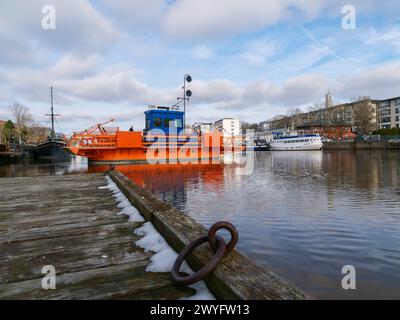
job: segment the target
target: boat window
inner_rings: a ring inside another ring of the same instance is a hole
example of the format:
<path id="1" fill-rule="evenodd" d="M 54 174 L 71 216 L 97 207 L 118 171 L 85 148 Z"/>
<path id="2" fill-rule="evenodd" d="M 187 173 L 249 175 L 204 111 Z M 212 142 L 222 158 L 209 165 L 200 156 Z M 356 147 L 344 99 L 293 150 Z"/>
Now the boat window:
<path id="1" fill-rule="evenodd" d="M 163 121 L 163 127 L 164 127 L 168 128 L 171 121 L 171 119 L 169 118 L 165 118 Z"/>
<path id="2" fill-rule="evenodd" d="M 157 127 L 161 127 L 162 121 L 160 120 L 162 119 L 158 117 L 154 119 L 154 126 Z"/>
<path id="3" fill-rule="evenodd" d="M 181 119 L 174 119 L 174 124 L 175 128 L 180 128 L 182 127 L 182 123 Z"/>

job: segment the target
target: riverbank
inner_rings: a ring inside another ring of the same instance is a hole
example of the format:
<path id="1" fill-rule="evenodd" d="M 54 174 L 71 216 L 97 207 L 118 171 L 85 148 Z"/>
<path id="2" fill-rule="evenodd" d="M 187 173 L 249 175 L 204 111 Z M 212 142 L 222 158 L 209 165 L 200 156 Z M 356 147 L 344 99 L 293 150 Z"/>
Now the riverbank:
<path id="1" fill-rule="evenodd" d="M 396 140 L 390 141 L 368 141 L 360 142 L 346 141 L 332 142 L 324 143 L 323 150 L 400 150 L 400 141 Z"/>
<path id="2" fill-rule="evenodd" d="M 24 154 L 21 152 L 11 152 L 3 151 L 5 152 L 0 152 L 0 165 L 5 165 L 15 163 L 20 161 L 24 159 Z"/>
<path id="3" fill-rule="evenodd" d="M 37 146 L 31 145 L 17 145 L 16 144 L 8 148 L 4 145 L 0 145 L 0 165 L 14 164 L 22 161 L 28 159 L 33 159 L 34 157 L 34 151 L 36 147 Z"/>

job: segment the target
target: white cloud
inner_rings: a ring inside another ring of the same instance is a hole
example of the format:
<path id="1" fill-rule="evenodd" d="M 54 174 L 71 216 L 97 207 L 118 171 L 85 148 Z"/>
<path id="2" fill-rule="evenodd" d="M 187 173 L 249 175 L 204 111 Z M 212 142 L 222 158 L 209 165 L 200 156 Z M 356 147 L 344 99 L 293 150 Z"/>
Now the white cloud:
<path id="1" fill-rule="evenodd" d="M 400 52 L 400 26 L 396 25 L 386 30 L 379 30 L 379 31 L 375 28 L 369 28 L 363 37 L 364 44 L 369 45 L 377 46 L 381 48 L 384 46 L 388 46 L 392 48 L 395 48 L 397 52 Z"/>
<path id="2" fill-rule="evenodd" d="M 0 4 L 0 43 L 2 50 L 0 63 L 6 65 L 11 61 L 17 61 L 21 64 L 32 65 L 32 60 L 29 56 L 39 56 L 43 64 L 47 54 L 47 60 L 51 60 L 51 55 L 60 52 L 64 54 L 89 54 L 103 52 L 109 50 L 118 38 L 120 33 L 108 20 L 97 11 L 89 1 L 85 0 L 72 1 L 58 0 L 52 0 L 51 4 L 56 8 L 56 30 L 42 30 L 41 22 L 43 17 L 41 10 L 44 5 L 49 4 L 47 0 L 34 0 L 30 1 L 16 0 L 2 0 Z"/>
<path id="3" fill-rule="evenodd" d="M 56 0 L 52 2 L 57 11 L 57 28 L 54 33 L 42 32 L 44 38 L 48 45 L 56 43 L 59 47 L 65 51 L 69 51 L 88 52 L 109 50 L 118 38 L 119 32 L 109 21 L 106 17 L 102 16 L 92 5 L 89 1 L 82 0 L 78 1 L 64 1 Z"/>
<path id="4" fill-rule="evenodd" d="M 144 28 L 157 29 L 159 25 L 158 21 L 159 21 L 162 13 L 166 5 L 166 0 L 128 0 L 130 1 L 122 0 L 101 0 L 100 2 L 104 5 L 108 12 L 112 12 L 115 16 L 116 23 L 121 23 L 126 26 L 143 29 Z M 132 29 L 131 32 L 134 32 L 138 30 Z"/>
<path id="5" fill-rule="evenodd" d="M 209 103 L 228 102 L 236 99 L 240 96 L 242 89 L 235 84 L 231 81 L 223 79 L 214 79 L 216 80 L 205 81 L 197 80 L 193 81 L 190 87 L 194 94 L 191 100 L 195 103 Z"/>
<path id="6" fill-rule="evenodd" d="M 231 36 L 246 32 L 254 31 L 281 21 L 287 20 L 292 17 L 297 15 L 308 17 L 315 16 L 323 7 L 323 1 L 319 0 L 308 1 L 302 0 L 273 0 L 269 1 L 261 0 L 231 0 L 228 2 L 224 0 L 176 0 L 167 10 L 162 21 L 162 31 L 168 36 L 175 38 L 218 38 L 224 36 Z"/>
<path id="7" fill-rule="evenodd" d="M 324 76 L 316 74 L 306 74 L 289 78 L 280 85 L 263 80 L 255 81 L 244 85 L 240 85 L 227 79 L 217 79 L 206 81 L 196 80 L 189 84 L 193 94 L 190 100 L 190 104 L 204 110 L 261 110 L 265 112 L 278 107 L 283 109 L 310 104 L 321 101 L 325 91 L 329 88 L 336 94 L 335 98 L 341 100 L 356 96 L 368 95 L 374 98 L 381 98 L 399 95 L 398 83 L 400 83 L 400 62 L 386 64 L 349 76 L 344 76 L 331 80 Z M 102 71 L 82 77 L 82 70 L 87 70 L 87 64 L 82 62 L 81 67 L 74 70 L 73 75 L 60 72 L 63 64 L 69 65 L 68 59 L 63 59 L 48 71 L 31 71 L 14 73 L 2 76 L 9 85 L 10 90 L 30 100 L 48 102 L 48 86 L 54 85 L 58 94 L 58 103 L 77 103 L 82 100 L 90 103 L 99 102 L 111 105 L 125 106 L 130 105 L 139 107 L 143 109 L 147 104 L 172 104 L 180 93 L 180 88 L 165 90 L 156 90 L 137 79 L 137 74 L 134 69 L 121 65 L 106 67 Z M 43 85 L 50 74 L 54 79 L 47 87 Z"/>
<path id="8" fill-rule="evenodd" d="M 146 103 L 149 101 L 152 91 L 144 84 L 135 79 L 135 72 L 132 70 L 117 67 L 116 69 L 112 67 L 92 76 L 80 79 L 66 80 L 62 80 L 58 81 L 58 88 L 70 96 L 89 101 L 100 101 L 114 103 L 129 101 L 139 103 Z"/>
<path id="9" fill-rule="evenodd" d="M 141 103 L 145 103 L 149 102 L 152 95 L 157 96 L 156 92 L 148 88 L 146 85 L 135 79 L 136 74 L 134 69 L 128 67 L 123 65 L 116 65 L 86 76 L 81 76 L 87 71 L 88 63 L 83 63 L 79 65 L 75 65 L 71 73 L 65 73 L 64 65 L 68 65 L 70 61 L 64 59 L 48 70 L 42 71 L 23 71 L 10 73 L 5 76 L 6 81 L 14 92 L 18 92 L 18 94 L 34 101 L 48 101 L 48 87 L 53 86 L 61 93 L 59 103 L 69 103 L 79 101 L 99 101 L 113 103 L 122 102 Z"/>
<path id="10" fill-rule="evenodd" d="M 242 58 L 247 62 L 251 64 L 260 66 L 264 64 L 268 58 L 272 56 L 277 53 L 278 47 L 277 49 L 276 43 L 269 40 L 264 39 L 262 40 L 257 40 L 250 43 L 246 46 L 246 51 L 242 54 Z"/>
<path id="11" fill-rule="evenodd" d="M 100 60 L 99 56 L 94 55 L 90 56 L 81 57 L 72 55 L 65 55 L 57 63 L 48 70 L 51 76 L 56 77 L 62 78 L 67 77 L 81 77 L 89 75 L 95 73 Z"/>
<path id="12" fill-rule="evenodd" d="M 4 106 L 17 100 L 30 106 L 37 115 L 45 113 L 49 100 L 49 86 L 55 86 L 56 104 L 61 107 L 64 120 L 73 122 L 76 128 L 114 116 L 122 121 L 130 122 L 133 117 L 141 120 L 147 104 L 172 104 L 181 93 L 181 88 L 170 83 L 180 83 L 182 74 L 189 71 L 196 79 L 190 85 L 193 95 L 190 100 L 188 118 L 195 120 L 213 120 L 225 116 L 236 116 L 249 121 L 262 120 L 277 113 L 285 113 L 285 109 L 321 101 L 326 89 L 332 89 L 336 101 L 367 94 L 376 99 L 400 95 L 398 91 L 400 67 L 398 62 L 372 65 L 395 58 L 389 54 L 400 48 L 399 27 L 384 23 L 382 29 L 371 28 L 360 41 L 361 28 L 349 34 L 340 28 L 340 1 L 330 2 L 319 0 L 226 0 L 151 0 L 145 1 L 101 0 L 97 1 L 81 0 L 51 0 L 57 11 L 57 30 L 45 32 L 41 27 L 41 6 L 49 3 L 44 0 L 2 0 L 0 4 L 0 116 Z M 319 19 L 317 24 L 308 25 L 309 34 L 281 25 L 270 33 L 268 27 L 281 22 L 295 23 L 314 18 Z M 357 14 L 377 13 L 378 1 L 356 1 Z M 327 16 L 337 19 L 337 30 L 329 23 L 323 24 L 321 19 Z M 343 55 L 343 59 L 335 55 L 336 51 Z M 394 8 L 398 3 L 391 1 Z"/>
<path id="13" fill-rule="evenodd" d="M 200 60 L 209 60 L 213 58 L 214 57 L 214 53 L 212 49 L 208 46 L 204 45 L 197 45 L 193 50 L 193 57 Z"/>
<path id="14" fill-rule="evenodd" d="M 337 85 L 337 92 L 344 98 L 349 98 L 361 96 L 369 96 L 374 99 L 383 99 L 398 96 L 400 96 L 400 62 L 390 62 L 366 70 L 356 74 L 341 77 L 336 79 Z"/>

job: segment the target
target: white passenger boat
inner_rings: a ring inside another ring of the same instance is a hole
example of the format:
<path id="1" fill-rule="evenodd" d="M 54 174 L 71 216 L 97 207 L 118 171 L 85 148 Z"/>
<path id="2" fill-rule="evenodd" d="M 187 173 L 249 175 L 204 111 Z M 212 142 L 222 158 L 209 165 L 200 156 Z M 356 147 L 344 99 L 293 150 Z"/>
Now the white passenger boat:
<path id="1" fill-rule="evenodd" d="M 322 149 L 323 144 L 320 136 L 316 134 L 309 134 L 307 135 L 291 136 L 275 138 L 270 141 L 270 149 L 274 151 L 286 151 L 307 150 L 318 150 Z"/>

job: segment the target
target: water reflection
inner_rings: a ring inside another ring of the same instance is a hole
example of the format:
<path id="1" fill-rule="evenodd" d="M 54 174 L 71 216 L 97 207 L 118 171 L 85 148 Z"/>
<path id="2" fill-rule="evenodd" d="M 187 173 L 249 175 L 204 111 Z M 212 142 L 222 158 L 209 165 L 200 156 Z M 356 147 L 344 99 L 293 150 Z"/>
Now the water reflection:
<path id="1" fill-rule="evenodd" d="M 290 280 L 317 298 L 400 298 L 400 187 L 400 153 L 395 151 L 333 151 L 329 152 L 310 151 L 306 152 L 262 152 L 256 153 L 252 175 L 238 175 L 237 165 L 125 165 L 116 167 L 131 179 L 190 215 L 206 226 L 223 219 L 229 220 L 238 227 L 240 235 L 238 248 L 261 264 Z M 13 167 L 9 173 L 0 170 L 2 176 L 22 175 L 32 171 L 36 174 L 42 174 L 47 170 L 54 174 L 77 172 L 100 172 L 106 170 L 107 166 L 90 166 L 78 159 L 75 164 L 53 166 Z M 357 290 L 341 290 L 342 267 L 348 264 L 354 265 L 357 271 Z"/>
<path id="2" fill-rule="evenodd" d="M 48 160 L 38 161 L 27 160 L 13 164 L 5 165 L 0 165 L 0 177 L 19 177 L 28 176 L 51 175 L 59 175 L 73 173 L 84 173 L 88 172 L 88 163 L 86 158 L 76 156 L 72 156 L 69 162 L 57 163 Z"/>
<path id="3" fill-rule="evenodd" d="M 190 215 L 207 226 L 218 220 L 226 219 L 237 225 L 240 233 L 239 249 L 274 271 L 292 281 L 317 298 L 400 298 L 400 216 L 399 190 L 400 164 L 400 153 L 387 151 L 365 152 L 340 151 L 326 152 L 256 152 L 254 172 L 249 176 L 237 175 L 234 165 L 193 167 L 180 166 L 159 168 L 137 167 L 120 167 L 130 178 Z M 341 289 L 342 265 L 353 264 L 357 271 L 357 290 L 347 291 Z"/>

